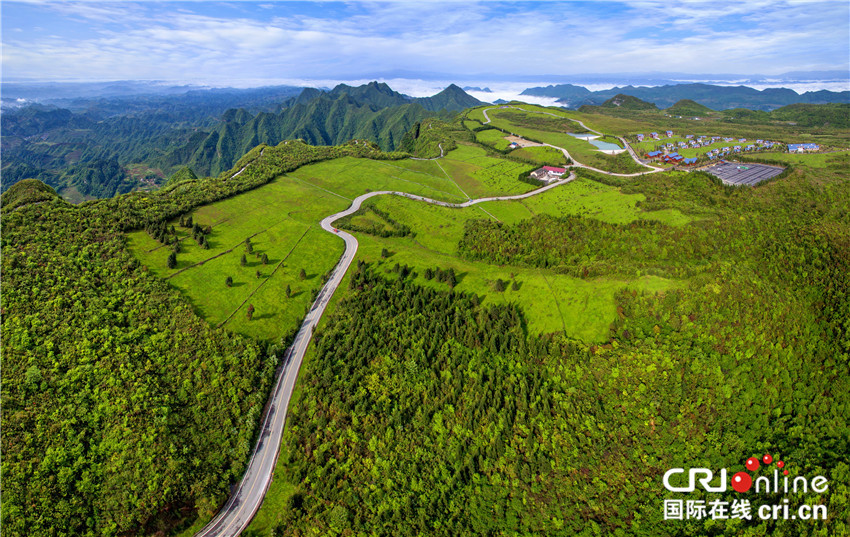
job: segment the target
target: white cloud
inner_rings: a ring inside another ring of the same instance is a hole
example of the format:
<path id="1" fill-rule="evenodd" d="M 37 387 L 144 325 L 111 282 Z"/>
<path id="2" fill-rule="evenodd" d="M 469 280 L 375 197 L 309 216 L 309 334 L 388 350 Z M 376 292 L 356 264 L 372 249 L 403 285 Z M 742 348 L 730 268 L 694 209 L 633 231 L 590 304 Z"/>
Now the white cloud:
<path id="1" fill-rule="evenodd" d="M 501 14 L 499 5 L 475 3 L 402 3 L 358 4 L 362 13 L 335 20 L 301 14 L 259 18 L 282 4 L 263 4 L 255 15 L 242 3 L 239 18 L 199 14 L 191 3 L 167 10 L 173 4 L 95 3 L 49 3 L 43 7 L 86 27 L 76 38 L 8 35 L 3 47 L 3 72 L 13 77 L 193 79 L 329 78 L 400 70 L 454 73 L 554 74 L 651 71 L 774 73 L 791 70 L 838 69 L 847 67 L 848 11 L 846 2 L 782 3 L 754 1 L 748 2 L 681 3 L 633 2 L 627 5 L 526 2 L 505 7 L 511 13 Z"/>

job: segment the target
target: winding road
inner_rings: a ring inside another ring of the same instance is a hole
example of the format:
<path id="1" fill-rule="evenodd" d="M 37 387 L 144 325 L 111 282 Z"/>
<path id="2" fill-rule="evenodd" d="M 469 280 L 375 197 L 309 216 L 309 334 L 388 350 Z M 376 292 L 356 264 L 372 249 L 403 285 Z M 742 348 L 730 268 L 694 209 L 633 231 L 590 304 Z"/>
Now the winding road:
<path id="1" fill-rule="evenodd" d="M 276 374 L 276 381 L 264 414 L 258 440 L 243 477 L 220 512 L 195 537 L 237 537 L 246 528 L 261 505 L 271 482 L 279 451 L 288 408 L 303 359 L 313 334 L 329 302 L 354 259 L 358 248 L 358 242 L 353 235 L 333 227 L 335 221 L 358 211 L 366 199 L 383 195 L 394 195 L 449 208 L 463 208 L 490 201 L 504 201 L 525 199 L 558 187 L 576 179 L 572 171 L 568 177 L 523 194 L 472 199 L 461 203 L 446 202 L 400 191 L 375 191 L 358 196 L 347 209 L 324 218 L 320 224 L 323 229 L 342 238 L 345 244 L 345 250 L 305 317 L 292 345 L 286 352 Z M 573 167 L 581 167 L 608 174 L 629 177 L 643 174 L 614 174 L 583 165 L 572 159 Z M 566 149 L 548 144 L 543 144 L 563 151 L 566 158 L 571 158 Z M 488 124 L 490 120 L 486 112 L 494 107 L 483 110 Z M 594 132 L 578 120 L 573 120 L 588 130 Z M 664 170 L 652 166 L 652 173 Z M 244 172 L 247 164 L 232 177 Z M 639 162 L 634 154 L 630 149 L 630 154 Z M 444 150 L 440 144 L 441 158 Z"/>
<path id="2" fill-rule="evenodd" d="M 571 174 L 566 178 L 520 195 L 481 198 L 459 203 L 450 203 L 400 191 L 375 191 L 358 196 L 347 209 L 324 218 L 320 224 L 324 230 L 339 236 L 345 241 L 345 250 L 306 316 L 291 346 L 286 352 L 277 374 L 277 379 L 264 415 L 257 443 L 242 479 L 223 508 L 210 523 L 197 533 L 195 537 L 236 537 L 246 528 L 261 505 L 270 484 L 280 447 L 288 407 L 302 362 L 313 333 L 333 295 L 353 261 L 358 248 L 358 242 L 353 235 L 333 227 L 333 222 L 358 211 L 364 201 L 375 196 L 394 195 L 450 208 L 463 208 L 490 201 L 502 201 L 523 199 L 540 194 L 574 180 L 576 175 Z"/>

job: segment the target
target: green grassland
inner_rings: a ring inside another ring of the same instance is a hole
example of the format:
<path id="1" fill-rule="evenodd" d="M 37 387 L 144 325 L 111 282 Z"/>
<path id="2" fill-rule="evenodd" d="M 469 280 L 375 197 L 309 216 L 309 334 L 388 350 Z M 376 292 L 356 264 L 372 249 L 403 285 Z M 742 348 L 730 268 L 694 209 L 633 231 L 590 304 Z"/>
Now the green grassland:
<path id="1" fill-rule="evenodd" d="M 492 302 L 513 302 L 519 304 L 528 315 L 530 330 L 537 333 L 565 332 L 570 336 L 593 342 L 607 338 L 607 328 L 615 316 L 614 294 L 623 287 L 652 291 L 675 287 L 678 282 L 654 277 L 635 278 L 631 280 L 611 279 L 582 280 L 544 270 L 492 265 L 460 259 L 455 251 L 464 231 L 464 224 L 468 219 L 494 218 L 509 224 L 539 214 L 565 215 L 570 214 L 586 216 L 614 223 L 625 223 L 640 219 L 655 219 L 674 225 L 683 225 L 692 219 L 676 210 L 644 212 L 637 205 L 644 197 L 639 194 L 622 194 L 617 188 L 581 179 L 525 200 L 486 203 L 463 209 L 449 209 L 394 196 L 380 197 L 369 202 L 411 228 L 415 235 L 401 238 L 383 238 L 363 233 L 356 233 L 359 242 L 358 259 L 374 263 L 386 274 L 395 264 L 408 265 L 418 273 L 416 283 L 437 288 L 447 288 L 446 284 L 423 278 L 426 268 L 454 269 L 459 276 L 457 290 L 475 293 Z M 520 289 L 497 292 L 492 286 L 497 279 L 517 281 Z M 384 249 L 392 253 L 390 258 L 384 260 L 380 255 Z"/>
<path id="2" fill-rule="evenodd" d="M 321 276 L 332 268 L 344 250 L 342 240 L 319 229 L 318 223 L 323 217 L 345 209 L 354 197 L 370 191 L 399 190 L 447 201 L 464 201 L 466 191 L 472 196 L 520 193 L 533 189 L 531 185 L 518 181 L 517 176 L 527 165 L 490 156 L 479 146 L 462 145 L 441 160 L 423 160 L 376 161 L 346 157 L 305 166 L 262 187 L 198 209 L 191 213 L 193 223 L 212 228 L 207 240 L 210 249 L 203 249 L 191 238 L 191 229 L 180 227 L 178 218 L 170 221 L 181 241 L 176 266 L 170 270 L 166 263 L 172 248 L 155 241 L 145 230 L 128 233 L 128 245 L 136 257 L 156 275 L 166 279 L 189 298 L 196 312 L 211 323 L 260 340 L 275 341 L 297 327 L 314 291 L 321 287 Z M 248 321 L 246 309 L 250 303 L 256 309 L 252 320 Z M 246 254 L 245 240 L 250 237 L 254 253 Z M 303 281 L 298 277 L 303 268 L 308 277 Z M 228 276 L 233 280 L 231 288 L 224 285 Z M 264 253 L 269 258 L 266 265 L 260 261 Z M 474 209 L 479 216 L 487 216 L 481 209 Z M 375 219 L 374 214 L 354 218 Z M 248 261 L 244 267 L 241 263 L 243 253 Z M 292 295 L 286 297 L 287 285 Z"/>
<path id="3" fill-rule="evenodd" d="M 543 146 L 534 146 L 516 149 L 510 153 L 510 155 L 532 160 L 543 165 L 564 165 L 567 161 L 562 151 L 551 147 Z"/>
<path id="4" fill-rule="evenodd" d="M 500 150 L 506 149 L 511 143 L 505 138 L 506 134 L 497 129 L 487 129 L 475 133 L 476 139 L 479 142 L 493 147 Z"/>
<path id="5" fill-rule="evenodd" d="M 469 120 L 464 120 L 463 122 L 463 126 L 470 131 L 476 128 L 481 126 L 481 122 L 477 121 Z"/>
<path id="6" fill-rule="evenodd" d="M 527 164 L 510 161 L 487 153 L 485 149 L 470 144 L 458 143 L 458 147 L 447 154 L 445 158 L 435 161 L 445 176 L 450 176 L 469 197 L 473 198 L 524 193 L 534 188 L 533 186 L 518 180 L 519 173 L 530 170 L 531 166 Z"/>
<path id="7" fill-rule="evenodd" d="M 214 325 L 224 324 L 230 330 L 265 341 L 274 341 L 298 326 L 302 314 L 312 298 L 312 291 L 320 287 L 320 276 L 333 267 L 343 250 L 343 241 L 321 230 L 317 224 L 325 215 L 340 211 L 350 204 L 347 200 L 290 178 L 282 177 L 262 187 L 220 202 L 201 207 L 192 213 L 193 222 L 213 228 L 208 237 L 209 249 L 203 249 L 190 237 L 190 230 L 180 227 L 177 220 L 171 221 L 182 239 L 175 269 L 168 269 L 166 261 L 171 248 L 160 245 L 144 231 L 128 233 L 128 245 L 136 257 L 153 272 L 181 290 L 190 300 L 197 313 Z M 255 307 L 254 319 L 248 322 L 245 310 L 250 303 Z M 246 254 L 245 240 L 251 236 L 253 254 Z M 302 267 L 309 276 L 303 282 L 298 277 Z M 224 285 L 227 277 L 234 279 L 231 288 Z M 288 300 L 284 292 L 289 284 L 292 296 Z M 260 261 L 262 254 L 268 255 L 268 265 Z M 248 261 L 245 267 L 240 264 L 243 253 Z"/>
<path id="8" fill-rule="evenodd" d="M 422 165 L 415 161 L 379 161 L 346 157 L 305 166 L 291 173 L 291 176 L 349 199 L 370 191 L 389 190 L 398 190 L 446 201 L 460 201 L 466 198 L 455 183 L 449 177 L 418 171 Z"/>
<path id="9" fill-rule="evenodd" d="M 598 151 L 596 147 L 586 141 L 574 137 L 566 133 L 581 129 L 579 125 L 563 119 L 554 118 L 541 112 L 529 112 L 511 108 L 493 110 L 488 112 L 495 126 L 518 134 L 531 140 L 542 142 L 566 149 L 580 163 L 607 171 L 622 173 L 634 173 L 648 170 L 633 161 L 627 154 L 625 159 L 620 155 L 608 155 Z"/>
<path id="10" fill-rule="evenodd" d="M 846 169 L 850 168 L 850 151 L 839 151 L 841 152 L 823 153 L 810 153 L 798 154 L 773 152 L 759 153 L 755 157 L 769 160 L 785 162 L 796 165 L 802 165 L 814 168 L 840 168 Z"/>

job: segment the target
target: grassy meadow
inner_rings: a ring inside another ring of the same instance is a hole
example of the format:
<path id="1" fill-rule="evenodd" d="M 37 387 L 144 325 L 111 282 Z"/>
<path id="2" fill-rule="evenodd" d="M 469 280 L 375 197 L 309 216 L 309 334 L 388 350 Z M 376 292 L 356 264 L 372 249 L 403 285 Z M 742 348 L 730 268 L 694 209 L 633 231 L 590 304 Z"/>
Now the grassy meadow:
<path id="1" fill-rule="evenodd" d="M 566 158 L 562 151 L 551 147 L 543 146 L 534 146 L 515 149 L 510 155 L 532 160 L 542 165 L 550 165 L 557 166 L 566 164 Z"/>
<path id="2" fill-rule="evenodd" d="M 684 225 L 692 219 L 676 210 L 644 212 L 637 205 L 645 198 L 639 194 L 623 194 L 616 188 L 584 179 L 579 179 L 561 187 L 524 200 L 489 202 L 462 209 L 452 209 L 425 204 L 395 196 L 380 197 L 369 202 L 413 229 L 414 236 L 383 238 L 362 233 L 356 233 L 360 245 L 356 258 L 378 265 L 388 277 L 393 277 L 392 268 L 397 264 L 410 266 L 418 275 L 415 280 L 421 285 L 448 289 L 446 284 L 424 278 L 425 268 L 452 268 L 458 276 L 457 290 L 478 294 L 488 301 L 518 303 L 526 313 L 531 331 L 542 333 L 565 331 L 570 336 L 593 342 L 604 340 L 608 335 L 607 330 L 615 315 L 614 293 L 625 287 L 653 291 L 675 287 L 678 282 L 652 277 L 636 278 L 628 281 L 615 279 L 584 280 L 537 269 L 493 265 L 466 261 L 457 256 L 456 247 L 464 232 L 464 223 L 470 219 L 493 218 L 506 223 L 513 223 L 539 214 L 564 215 L 579 215 L 615 223 L 625 223 L 640 219 L 654 219 L 673 225 Z M 517 281 L 519 289 L 509 288 L 502 293 L 493 289 L 496 279 Z M 380 256 L 384 248 L 392 254 L 387 260 Z"/>
<path id="3" fill-rule="evenodd" d="M 332 268 L 343 251 L 343 242 L 320 229 L 318 223 L 325 215 L 342 210 L 350 204 L 347 200 L 309 185 L 283 177 L 262 187 L 198 209 L 191 213 L 193 221 L 204 227 L 211 226 L 211 233 L 207 237 L 209 249 L 202 249 L 192 238 L 190 229 L 180 227 L 178 219 L 170 222 L 182 238 L 175 268 L 169 270 L 167 263 L 170 247 L 162 246 L 144 231 L 128 233 L 128 244 L 138 259 L 154 273 L 166 279 L 186 295 L 199 315 L 211 323 L 263 341 L 275 341 L 297 326 L 314 290 L 320 287 L 320 276 Z M 255 306 L 254 318 L 248 322 L 246 310 L 249 303 Z M 253 253 L 246 253 L 245 239 L 251 237 Z M 298 277 L 303 268 L 308 277 L 303 281 Z M 289 299 L 284 292 L 288 284 L 292 291 Z M 231 288 L 226 286 L 225 281 L 230 276 L 233 281 Z M 269 258 L 266 265 L 261 260 L 263 253 Z M 244 254 L 247 260 L 245 267 L 240 262 Z"/>
<path id="4" fill-rule="evenodd" d="M 262 341 L 274 341 L 296 328 L 316 289 L 321 288 L 321 277 L 335 265 L 343 250 L 342 240 L 322 230 L 318 224 L 323 217 L 347 208 L 353 198 L 370 191 L 399 190 L 446 201 L 459 202 L 474 197 L 521 193 L 533 189 L 531 185 L 517 180 L 518 174 L 530 166 L 490 156 L 479 146 L 461 145 L 441 160 L 374 161 L 347 157 L 305 166 L 262 187 L 198 209 L 191 213 L 193 223 L 212 228 L 207 237 L 208 249 L 201 248 L 191 236 L 191 229 L 180 226 L 179 219 L 170 220 L 181 240 L 176 266 L 168 269 L 167 262 L 172 247 L 162 245 L 142 230 L 128 233 L 128 244 L 139 260 L 155 274 L 166 279 L 188 297 L 197 313 L 209 322 Z M 489 217 L 480 207 L 470 212 L 480 217 Z M 252 320 L 247 319 L 248 304 L 255 306 Z M 355 217 L 355 223 L 365 220 L 377 218 L 371 215 Z M 253 252 L 247 253 L 245 242 L 250 237 Z M 307 276 L 303 281 L 298 277 L 303 268 Z M 230 288 L 224 283 L 228 277 L 233 278 Z M 247 258 L 244 267 L 240 261 L 243 255 Z"/>
<path id="5" fill-rule="evenodd" d="M 487 129 L 475 133 L 476 140 L 481 143 L 491 146 L 499 150 L 507 149 L 510 143 L 506 138 L 507 135 L 498 129 Z"/>

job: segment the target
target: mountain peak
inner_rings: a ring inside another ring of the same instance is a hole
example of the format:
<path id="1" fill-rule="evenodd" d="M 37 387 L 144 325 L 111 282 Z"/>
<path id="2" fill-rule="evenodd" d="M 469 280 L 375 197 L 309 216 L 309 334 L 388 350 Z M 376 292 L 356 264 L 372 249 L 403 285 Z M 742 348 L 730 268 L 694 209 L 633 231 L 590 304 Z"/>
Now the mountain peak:
<path id="1" fill-rule="evenodd" d="M 471 96 L 458 86 L 454 84 L 451 84 L 440 92 L 430 97 L 414 99 L 414 101 L 423 106 L 426 110 L 433 111 L 446 110 L 457 111 L 472 107 L 478 106 L 485 103 Z"/>
<path id="2" fill-rule="evenodd" d="M 619 108 L 627 110 L 638 110 L 657 109 L 656 105 L 642 100 L 634 96 L 618 93 L 618 94 L 605 101 L 601 106 L 607 108 Z"/>

